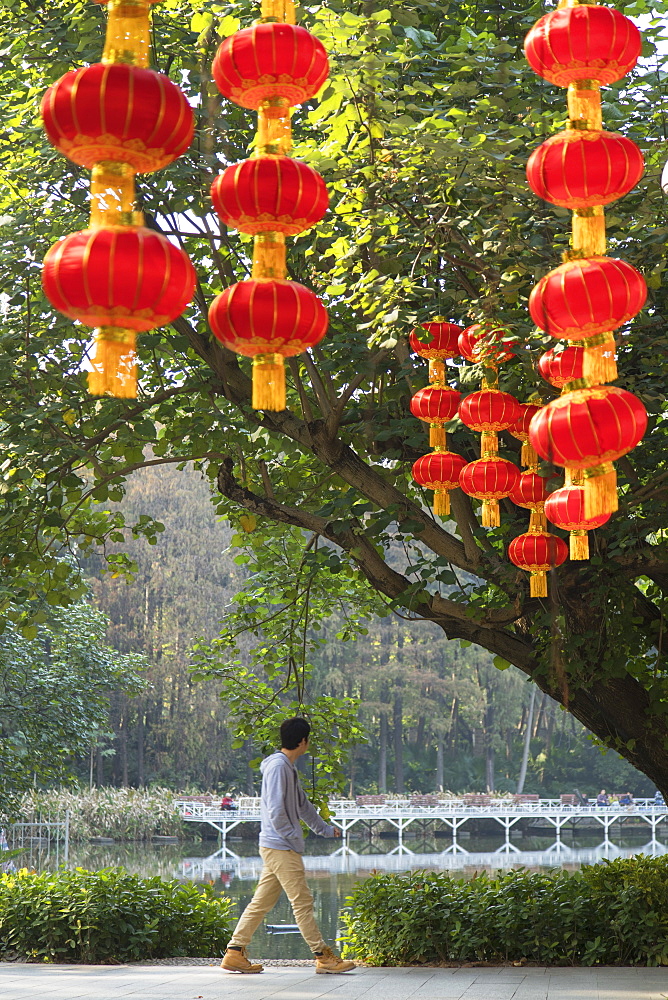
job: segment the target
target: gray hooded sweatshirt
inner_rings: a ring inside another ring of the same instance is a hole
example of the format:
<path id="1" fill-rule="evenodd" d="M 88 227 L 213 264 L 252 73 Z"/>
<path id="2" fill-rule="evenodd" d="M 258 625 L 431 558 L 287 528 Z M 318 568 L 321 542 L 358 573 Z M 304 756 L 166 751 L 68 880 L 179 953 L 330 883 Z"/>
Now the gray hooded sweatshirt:
<path id="1" fill-rule="evenodd" d="M 323 820 L 306 796 L 299 781 L 297 770 L 284 753 L 278 751 L 262 761 L 260 768 L 262 775 L 261 802 L 261 829 L 259 839 L 260 847 L 282 850 L 292 850 L 300 854 L 304 852 L 304 840 L 299 820 L 304 821 L 313 832 L 322 836 L 334 837 L 334 828 Z"/>

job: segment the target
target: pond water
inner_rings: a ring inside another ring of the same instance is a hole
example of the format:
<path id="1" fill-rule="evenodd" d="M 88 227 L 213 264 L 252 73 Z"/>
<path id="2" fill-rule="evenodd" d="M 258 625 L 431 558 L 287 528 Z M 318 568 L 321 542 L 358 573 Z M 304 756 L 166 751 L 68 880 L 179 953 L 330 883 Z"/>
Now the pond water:
<path id="1" fill-rule="evenodd" d="M 309 838 L 305 860 L 310 885 L 314 894 L 316 913 L 325 939 L 333 943 L 343 932 L 339 914 L 355 885 L 375 870 L 405 871 L 411 869 L 448 870 L 454 877 L 471 877 L 476 871 L 505 869 L 522 866 L 536 871 L 552 868 L 577 869 L 583 864 L 641 853 L 658 855 L 668 853 L 668 845 L 659 841 L 648 842 L 647 831 L 632 829 L 613 840 L 602 842 L 600 832 L 581 829 L 563 834 L 560 845 L 543 836 L 519 836 L 508 846 L 500 836 L 471 836 L 460 841 L 466 853 L 453 852 L 451 840 L 417 836 L 404 838 L 404 853 L 400 853 L 395 841 L 381 838 L 349 840 L 349 853 L 342 853 L 340 842 Z M 81 866 L 94 870 L 109 866 L 122 866 L 131 872 L 211 885 L 216 893 L 231 896 L 239 914 L 252 896 L 260 866 L 256 840 L 228 838 L 226 856 L 219 855 L 216 841 L 181 842 L 177 844 L 157 844 L 70 845 L 69 867 Z M 253 939 L 251 955 L 261 958 L 310 958 L 310 952 L 298 933 L 274 932 L 261 925 Z M 292 925 L 295 921 L 284 895 L 266 920 L 269 925 Z M 43 851 L 31 860 L 37 868 L 55 867 L 55 858 Z"/>

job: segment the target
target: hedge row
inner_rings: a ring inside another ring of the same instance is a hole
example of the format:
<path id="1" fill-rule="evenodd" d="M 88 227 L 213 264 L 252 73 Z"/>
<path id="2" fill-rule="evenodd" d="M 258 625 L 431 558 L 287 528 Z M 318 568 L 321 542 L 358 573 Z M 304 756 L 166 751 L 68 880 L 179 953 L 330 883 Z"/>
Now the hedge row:
<path id="1" fill-rule="evenodd" d="M 222 954 L 230 937 L 230 899 L 215 897 L 209 887 L 201 888 L 155 877 L 143 878 L 112 868 L 94 872 L 83 870 L 34 873 L 26 870 L 0 876 L 0 958 L 12 956 L 44 961 L 100 964 L 179 956 L 204 957 Z"/>
<path id="2" fill-rule="evenodd" d="M 454 879 L 443 873 L 378 874 L 357 885 L 343 916 L 348 930 L 346 954 L 377 965 L 400 965 L 432 962 L 505 961 L 527 960 L 549 965 L 668 965 L 668 857 L 653 858 L 640 856 L 585 867 L 577 872 L 532 873 L 520 869 L 494 878 L 482 873 L 470 880 Z"/>

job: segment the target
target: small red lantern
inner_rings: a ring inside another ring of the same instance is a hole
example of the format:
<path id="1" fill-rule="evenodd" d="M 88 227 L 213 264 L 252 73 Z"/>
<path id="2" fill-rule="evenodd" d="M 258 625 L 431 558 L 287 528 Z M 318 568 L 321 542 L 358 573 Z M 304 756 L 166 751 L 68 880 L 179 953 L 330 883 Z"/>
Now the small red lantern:
<path id="1" fill-rule="evenodd" d="M 498 527 L 500 523 L 499 499 L 509 496 L 516 485 L 520 475 L 519 469 L 511 462 L 498 456 L 480 459 L 465 465 L 460 474 L 459 484 L 463 491 L 470 496 L 482 500 L 482 509 L 481 524 L 485 527 Z"/>
<path id="2" fill-rule="evenodd" d="M 559 528 L 570 532 L 570 559 L 575 560 L 588 560 L 589 554 L 588 531 L 600 527 L 610 519 L 610 513 L 604 513 L 588 519 L 585 515 L 585 492 L 582 484 L 568 484 L 550 494 L 545 504 L 545 514 L 548 520 Z"/>
<path id="3" fill-rule="evenodd" d="M 624 261 L 605 257 L 593 257 L 568 261 L 544 276 L 532 290 L 529 300 L 530 314 L 537 326 L 556 338 L 583 340 L 614 330 L 637 314 L 642 308 L 646 298 L 646 284 L 641 274 Z"/>
<path id="4" fill-rule="evenodd" d="M 540 456 L 561 466 L 585 470 L 586 518 L 617 510 L 616 477 L 612 462 L 631 451 L 643 437 L 647 424 L 647 415 L 642 402 L 632 394 L 614 386 L 600 386 L 570 392 L 547 404 L 532 420 L 530 427 L 530 442 Z"/>
<path id="5" fill-rule="evenodd" d="M 216 211 L 225 225 L 245 233 L 277 232 L 286 235 L 296 235 L 315 225 L 324 215 L 328 206 L 328 193 L 324 180 L 318 172 L 301 161 L 286 157 L 263 156 L 247 160 L 229 167 L 213 181 L 211 192 L 212 200 Z"/>
<path id="6" fill-rule="evenodd" d="M 520 403 L 510 394 L 489 387 L 466 396 L 459 406 L 459 414 L 462 422 L 471 429 L 482 434 L 481 447 L 481 458 L 498 452 L 498 443 L 497 432 L 508 428 L 516 421 L 520 414 Z"/>
<path id="7" fill-rule="evenodd" d="M 506 328 L 489 323 L 471 325 L 461 333 L 458 340 L 459 352 L 468 360 L 475 363 L 482 363 L 490 367 L 494 368 L 515 356 L 510 347 L 517 341 Z"/>
<path id="8" fill-rule="evenodd" d="M 285 409 L 285 387 L 284 358 L 298 355 L 319 342 L 326 334 L 328 323 L 327 312 L 317 296 L 309 289 L 294 281 L 271 279 L 242 281 L 228 288 L 213 300 L 209 310 L 209 320 L 213 334 L 229 349 L 243 355 L 253 358 L 253 408 L 275 411 Z"/>
<path id="9" fill-rule="evenodd" d="M 509 499 L 516 505 L 531 510 L 530 528 L 542 529 L 546 527 L 544 508 L 545 502 L 549 494 L 547 479 L 533 471 L 528 471 L 521 474 L 515 487 L 509 495 Z"/>
<path id="10" fill-rule="evenodd" d="M 238 31 L 223 41 L 219 48 L 212 65 L 212 74 L 220 92 L 233 102 L 247 108 L 258 109 L 266 102 L 283 101 L 289 106 L 299 105 L 314 96 L 324 84 L 329 72 L 327 53 L 321 42 L 305 28 L 292 24 L 274 22 L 261 24 Z"/>
<path id="11" fill-rule="evenodd" d="M 547 571 L 561 565 L 568 558 L 568 547 L 562 539 L 546 532 L 529 531 L 516 537 L 510 544 L 508 550 L 508 557 L 515 566 L 530 573 L 530 596 L 535 597 L 547 597 Z"/>
<path id="12" fill-rule="evenodd" d="M 606 85 L 622 78 L 634 67 L 641 52 L 641 36 L 633 22 L 617 10 L 600 6 L 579 5 L 557 9 L 542 17 L 527 34 L 524 47 L 527 60 L 537 74 L 560 86 L 566 87 L 574 81 L 591 80 Z"/>
<path id="13" fill-rule="evenodd" d="M 641 152 L 634 142 L 621 135 L 604 131 L 569 129 L 549 138 L 530 155 L 526 170 L 529 185 L 537 196 L 556 205 L 573 209 L 582 209 L 606 205 L 628 193 L 639 181 L 644 171 L 644 162 Z"/>
<path id="14" fill-rule="evenodd" d="M 450 514 L 450 503 L 448 491 L 459 486 L 459 474 L 466 464 L 465 459 L 456 453 L 448 452 L 434 452 L 421 457 L 412 465 L 412 478 L 423 487 L 434 491 L 434 499 L 433 508 L 435 515 L 446 516 Z"/>
<path id="15" fill-rule="evenodd" d="M 456 415 L 460 399 L 460 392 L 440 385 L 431 385 L 419 390 L 411 399 L 410 408 L 412 415 L 429 424 L 430 428 L 429 446 L 443 449 L 447 448 L 444 424 Z"/>
<path id="16" fill-rule="evenodd" d="M 414 329 L 409 336 L 409 342 L 412 350 L 420 356 L 429 360 L 429 382 L 445 382 L 444 361 L 459 356 L 458 337 L 463 331 L 463 327 L 443 321 L 439 316 L 433 321 L 421 324 L 421 329 Z M 418 339 L 424 329 L 430 336 L 424 340 Z"/>
<path id="17" fill-rule="evenodd" d="M 537 464 L 537 456 L 533 448 L 529 442 L 529 429 L 530 423 L 533 417 L 541 408 L 542 404 L 524 403 L 519 403 L 520 412 L 518 417 L 508 429 L 510 434 L 522 442 L 521 457 L 521 464 L 526 466 L 533 467 Z"/>
<path id="18" fill-rule="evenodd" d="M 570 345 L 560 351 L 554 348 L 543 354 L 538 362 L 539 371 L 544 380 L 559 389 L 564 389 L 569 383 L 580 381 L 583 377 L 583 368 L 584 350 L 581 346 Z"/>

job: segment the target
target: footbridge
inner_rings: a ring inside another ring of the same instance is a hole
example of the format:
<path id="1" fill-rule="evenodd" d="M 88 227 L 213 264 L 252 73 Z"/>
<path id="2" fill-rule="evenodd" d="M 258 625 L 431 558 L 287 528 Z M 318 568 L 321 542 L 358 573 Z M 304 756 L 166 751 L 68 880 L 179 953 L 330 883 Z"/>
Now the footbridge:
<path id="1" fill-rule="evenodd" d="M 497 823 L 504 835 L 504 848 L 512 852 L 511 833 L 520 823 L 522 829 L 541 826 L 553 827 L 556 844 L 560 844 L 562 829 L 585 826 L 601 829 L 604 844 L 608 842 L 611 829 L 631 826 L 647 828 L 652 842 L 657 841 L 660 832 L 668 833 L 668 808 L 664 805 L 655 805 L 652 799 L 638 799 L 630 806 L 615 804 L 609 806 L 585 805 L 554 799 L 539 799 L 532 801 L 516 801 L 479 795 L 438 799 L 434 796 L 423 796 L 430 804 L 413 800 L 386 798 L 384 802 L 370 803 L 341 799 L 329 801 L 330 822 L 341 830 L 343 840 L 340 854 L 355 854 L 349 843 L 349 835 L 353 829 L 364 829 L 370 838 L 382 826 L 397 831 L 397 853 L 410 854 L 404 843 L 404 835 L 408 830 L 425 833 L 433 833 L 440 829 L 449 832 L 452 842 L 449 851 L 466 853 L 459 843 L 458 838 L 466 824 L 478 820 L 491 820 Z M 235 801 L 236 811 L 226 810 L 203 797 L 196 799 L 183 797 L 175 801 L 182 820 L 192 823 L 205 823 L 218 831 L 221 837 L 223 855 L 233 856 L 226 843 L 229 834 L 241 824 L 260 822 L 260 798 L 241 797 Z"/>

